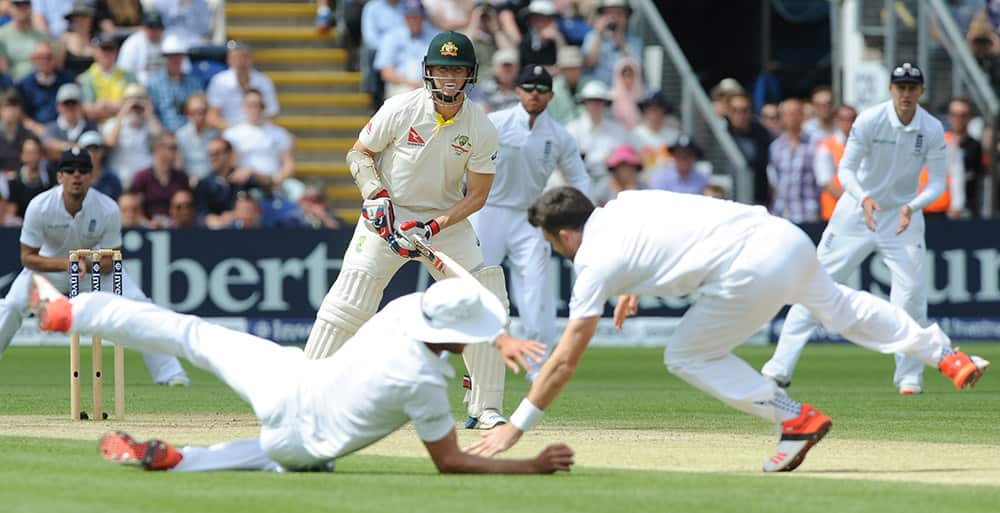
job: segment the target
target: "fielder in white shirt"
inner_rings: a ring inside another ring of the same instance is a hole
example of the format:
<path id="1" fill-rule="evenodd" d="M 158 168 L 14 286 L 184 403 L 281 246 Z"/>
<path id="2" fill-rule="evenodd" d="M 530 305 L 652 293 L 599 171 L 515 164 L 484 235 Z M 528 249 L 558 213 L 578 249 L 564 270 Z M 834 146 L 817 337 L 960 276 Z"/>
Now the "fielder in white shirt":
<path id="1" fill-rule="evenodd" d="M 698 300 L 688 309 L 667 342 L 663 360 L 669 372 L 736 409 L 778 424 L 781 436 L 775 455 L 764 462 L 764 472 L 789 471 L 801 464 L 808 450 L 826 434 L 833 422 L 810 405 L 798 403 L 732 352 L 787 304 L 801 303 L 816 315 L 827 329 L 840 333 L 858 345 L 883 352 L 903 352 L 941 370 L 959 389 L 973 385 L 989 362 L 951 349 L 949 339 L 936 324 L 923 329 L 899 308 L 869 294 L 836 284 L 824 271 L 815 256 L 815 248 L 805 233 L 788 221 L 769 215 L 764 208 L 695 195 L 658 191 L 626 191 L 602 208 L 596 208 L 580 191 L 567 187 L 548 190 L 529 210 L 529 222 L 542 228 L 554 250 L 573 261 L 576 277 L 570 303 L 570 321 L 554 351 L 538 375 L 526 399 L 510 417 L 510 423 L 486 434 L 470 451 L 489 456 L 510 447 L 537 422 L 574 373 L 598 325 L 608 298 L 620 296 L 614 312 L 614 323 L 620 328 L 626 317 L 636 312 L 639 294 L 670 297 L 698 293 Z"/>
<path id="2" fill-rule="evenodd" d="M 527 66 L 519 75 L 515 92 L 520 104 L 489 114 L 489 118 L 498 129 L 499 149 L 496 175 L 485 207 L 469 217 L 480 240 L 485 265 L 499 265 L 507 258 L 509 265 L 512 296 L 518 310 L 524 338 L 545 342 L 550 348 L 555 341 L 556 296 L 549 288 L 550 247 L 539 229 L 528 224 L 527 210 L 543 191 L 550 176 L 558 169 L 568 184 L 589 193 L 590 180 L 574 138 L 544 110 L 553 96 L 551 75 L 541 66 Z M 542 361 L 529 370 L 527 378 L 533 380 Z"/>
<path id="3" fill-rule="evenodd" d="M 904 310 L 921 326 L 927 323 L 927 303 L 923 272 L 925 253 L 923 210 L 945 191 L 946 153 L 944 133 L 940 122 L 918 105 L 918 100 L 923 93 L 923 75 L 919 69 L 907 63 L 894 69 L 890 82 L 892 100 L 863 111 L 854 122 L 838 170 L 838 177 L 844 190 L 818 246 L 817 258 L 834 280 L 843 284 L 871 252 L 878 251 L 892 275 L 890 301 Z M 774 355 L 761 371 L 781 386 L 788 386 L 801 352 L 817 325 L 807 309 L 798 304 L 789 311 Z M 894 384 L 904 396 L 922 392 L 923 368 L 921 360 L 897 354 Z M 925 189 L 917 195 L 919 175 L 926 162 L 930 179 Z"/>
<path id="4" fill-rule="evenodd" d="M 446 387 L 454 372 L 443 357 L 444 351 L 460 353 L 467 347 L 495 342 L 507 321 L 506 307 L 493 295 L 472 282 L 452 278 L 431 286 L 426 293 L 409 294 L 390 303 L 332 358 L 309 361 L 298 347 L 283 347 L 261 338 L 212 324 L 193 316 L 178 314 L 152 304 L 132 301 L 107 293 L 85 293 L 68 301 L 42 278 L 34 282 L 33 307 L 40 315 L 43 330 L 104 336 L 132 348 L 181 355 L 199 367 L 215 374 L 251 405 L 261 424 L 260 437 L 221 443 L 208 447 L 185 447 L 178 450 L 160 439 L 140 443 L 124 432 L 107 432 L 98 446 L 103 457 L 109 461 L 141 464 L 145 469 L 184 472 L 223 470 L 301 471 L 331 471 L 336 459 L 360 450 L 411 422 L 441 473 L 547 473 L 571 469 L 573 454 L 565 445 L 551 445 L 532 460 L 495 460 L 468 455 L 458 448 Z M 511 367 L 543 350 L 538 343 L 509 340 L 500 349 Z"/>
<path id="5" fill-rule="evenodd" d="M 78 249 L 119 249 L 122 244 L 120 214 L 117 204 L 113 200 L 91 187 L 92 164 L 88 153 L 79 147 L 63 152 L 57 166 L 59 185 L 36 196 L 27 207 L 20 237 L 22 270 L 11 286 L 6 297 L 0 304 L 0 354 L 4 351 L 21 325 L 23 318 L 29 314 L 29 290 L 32 274 L 42 274 L 61 291 L 69 290 L 69 252 Z M 173 356 L 144 352 L 143 357 L 154 382 L 165 385 L 188 386 L 190 382 L 179 361 Z M 123 274 L 123 295 L 134 300 L 149 301 L 127 274 Z M 102 278 L 102 288 L 111 290 L 111 277 L 105 274 Z M 108 262 L 102 268 L 110 270 L 112 265 Z M 88 266 L 80 266 L 86 271 Z"/>
<path id="6" fill-rule="evenodd" d="M 419 255 L 400 234 L 423 236 L 473 274 L 507 304 L 507 294 L 502 267 L 485 266 L 479 243 L 467 216 L 483 208 L 493 182 L 497 155 L 497 130 L 478 106 L 465 99 L 475 79 L 478 66 L 472 44 L 468 37 L 456 32 L 442 32 L 432 39 L 423 62 L 425 88 L 389 98 L 364 128 L 346 159 L 363 198 L 362 215 L 345 255 L 340 271 L 319 309 L 304 352 L 311 358 L 328 358 L 376 312 L 387 284 L 402 265 Z M 470 427 L 487 429 L 506 421 L 502 416 L 504 369 L 498 353 L 488 346 L 476 346 L 463 353 L 473 383 L 468 403 Z M 432 277 L 441 278 L 441 273 L 423 260 Z"/>

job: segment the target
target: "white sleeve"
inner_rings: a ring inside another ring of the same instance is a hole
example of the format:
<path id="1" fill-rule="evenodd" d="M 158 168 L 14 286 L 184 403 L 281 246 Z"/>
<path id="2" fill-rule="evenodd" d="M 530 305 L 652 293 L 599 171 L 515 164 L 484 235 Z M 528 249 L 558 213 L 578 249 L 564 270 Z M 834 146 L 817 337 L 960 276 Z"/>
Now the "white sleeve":
<path id="1" fill-rule="evenodd" d="M 963 155 L 962 151 L 953 140 L 952 144 L 947 147 L 947 156 L 948 188 L 950 196 L 950 210 L 961 211 L 966 208 L 965 172 Z"/>
<path id="2" fill-rule="evenodd" d="M 121 223 L 119 211 L 116 209 L 114 212 L 109 212 L 107 224 L 101 238 L 99 245 L 99 247 L 108 249 L 113 248 L 118 248 L 122 246 Z"/>
<path id="3" fill-rule="evenodd" d="M 274 117 L 278 115 L 280 109 L 274 85 L 270 78 L 262 75 L 264 80 L 261 83 L 261 92 L 266 106 L 265 109 L 264 116 L 268 118 Z"/>
<path id="4" fill-rule="evenodd" d="M 836 171 L 833 157 L 824 145 L 818 144 L 814 154 L 813 166 L 814 174 L 817 184 L 821 187 L 825 187 L 832 181 Z"/>
<path id="5" fill-rule="evenodd" d="M 607 279 L 613 274 L 606 273 L 596 267 L 577 263 L 576 268 L 576 278 L 573 286 L 569 308 L 569 320 L 588 318 L 602 315 L 604 311 L 604 306 L 610 295 L 610 287 Z"/>
<path id="6" fill-rule="evenodd" d="M 443 387 L 419 382 L 415 387 L 409 399 L 404 406 L 404 412 L 411 421 L 420 439 L 425 442 L 436 442 L 445 437 L 454 427 L 454 420 L 450 412 L 450 407 L 446 391 Z"/>
<path id="7" fill-rule="evenodd" d="M 20 237 L 20 243 L 33 248 L 41 248 L 44 243 L 44 224 L 42 220 L 42 215 L 39 211 L 38 202 L 32 201 L 29 204 L 25 212 Z"/>
<path id="8" fill-rule="evenodd" d="M 140 72 L 138 44 L 134 38 L 130 36 L 122 44 L 116 63 L 118 67 L 125 71 L 127 71 L 136 75 Z"/>
<path id="9" fill-rule="evenodd" d="M 383 104 L 361 131 L 359 135 L 359 141 L 367 148 L 376 153 L 381 153 L 392 143 L 397 134 L 395 123 L 396 108 L 403 107 L 396 102 L 390 100 Z"/>
<path id="10" fill-rule="evenodd" d="M 863 124 L 859 118 L 852 127 L 846 144 L 845 151 L 837 171 L 838 177 L 845 191 L 856 199 L 859 203 L 865 198 L 866 194 L 858 181 L 856 173 L 862 161 L 871 148 L 868 131 L 864 129 Z"/>
<path id="11" fill-rule="evenodd" d="M 221 73 L 212 78 L 209 83 L 206 93 L 207 101 L 210 107 L 215 108 L 222 108 L 225 102 L 225 93 L 224 88 L 221 83 L 222 75 Z"/>
<path id="12" fill-rule="evenodd" d="M 942 130 L 940 128 L 933 132 L 929 138 L 928 145 L 929 150 L 926 159 L 926 164 L 929 176 L 927 186 L 912 200 L 908 204 L 912 211 L 922 210 L 932 203 L 945 192 L 947 168 L 946 161 L 946 146 Z"/>
<path id="13" fill-rule="evenodd" d="M 292 138 L 289 132 L 285 128 L 274 125 L 275 130 L 276 146 L 281 153 L 292 150 Z"/>
<path id="14" fill-rule="evenodd" d="M 472 140 L 472 151 L 467 166 L 467 171 L 482 174 L 496 174 L 496 163 L 498 147 L 498 133 L 495 126 L 483 115 L 483 120 L 480 126 L 478 140 Z"/>
<path id="15" fill-rule="evenodd" d="M 563 145 L 563 151 L 559 157 L 558 165 L 566 182 L 570 185 L 579 190 L 585 195 L 589 196 L 591 181 L 581 156 L 575 139 L 567 133 Z"/>

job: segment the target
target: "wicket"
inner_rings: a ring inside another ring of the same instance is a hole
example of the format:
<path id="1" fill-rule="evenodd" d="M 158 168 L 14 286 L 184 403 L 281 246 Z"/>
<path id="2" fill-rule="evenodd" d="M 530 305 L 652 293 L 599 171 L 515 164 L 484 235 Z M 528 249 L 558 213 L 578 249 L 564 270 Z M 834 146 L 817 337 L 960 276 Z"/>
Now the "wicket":
<path id="1" fill-rule="evenodd" d="M 91 269 L 91 291 L 96 292 L 101 290 L 101 259 L 110 256 L 112 260 L 112 274 L 113 294 L 123 295 L 123 263 L 122 254 L 119 250 L 97 249 L 80 249 L 69 252 L 70 269 L 69 274 L 69 297 L 74 297 L 80 294 L 80 261 L 90 259 Z M 75 420 L 85 420 L 90 418 L 87 412 L 81 410 L 80 371 L 80 340 L 78 334 L 70 334 L 70 350 L 71 418 Z M 94 419 L 108 419 L 108 414 L 104 411 L 103 396 L 103 371 L 102 342 L 100 337 L 94 335 L 91 342 L 92 356 L 92 390 Z M 124 352 L 122 346 L 114 345 L 114 356 L 115 415 L 118 420 L 124 418 Z"/>

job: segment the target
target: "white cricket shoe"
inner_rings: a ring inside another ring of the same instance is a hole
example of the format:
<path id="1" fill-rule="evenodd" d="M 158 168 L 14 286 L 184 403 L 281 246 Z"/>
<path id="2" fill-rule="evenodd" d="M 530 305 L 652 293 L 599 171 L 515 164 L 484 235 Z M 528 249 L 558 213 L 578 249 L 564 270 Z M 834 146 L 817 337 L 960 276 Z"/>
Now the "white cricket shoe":
<path id="1" fill-rule="evenodd" d="M 477 417 L 469 416 L 464 427 L 467 429 L 475 429 L 488 430 L 498 426 L 508 423 L 507 419 L 498 411 L 494 409 L 486 409 Z"/>

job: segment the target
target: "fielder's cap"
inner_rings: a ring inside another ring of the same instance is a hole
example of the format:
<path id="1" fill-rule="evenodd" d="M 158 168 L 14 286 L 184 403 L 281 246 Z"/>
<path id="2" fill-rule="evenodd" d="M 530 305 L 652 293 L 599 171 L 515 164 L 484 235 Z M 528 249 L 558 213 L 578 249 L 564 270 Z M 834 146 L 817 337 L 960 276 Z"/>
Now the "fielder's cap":
<path id="1" fill-rule="evenodd" d="M 601 100 L 608 103 L 611 103 L 612 99 L 609 89 L 604 83 L 598 80 L 593 80 L 586 83 L 577 95 L 578 101 L 582 102 L 588 100 Z"/>
<path id="2" fill-rule="evenodd" d="M 907 83 L 922 85 L 924 84 L 924 77 L 922 71 L 917 67 L 908 62 L 894 68 L 891 74 L 890 81 L 892 84 Z"/>
<path id="3" fill-rule="evenodd" d="M 412 294 L 403 299 L 413 302 L 404 312 L 401 320 L 404 332 L 414 339 L 429 343 L 457 343 L 470 344 L 491 342 L 502 333 L 508 319 L 506 310 L 498 298 L 477 283 L 459 278 L 450 278 L 439 281 L 432 285 L 423 293 Z"/>
<path id="4" fill-rule="evenodd" d="M 80 87 L 74 83 L 66 83 L 59 87 L 56 97 L 56 103 L 62 103 L 72 101 L 80 102 L 82 96 Z"/>
<path id="5" fill-rule="evenodd" d="M 557 50 L 557 55 L 556 66 L 560 68 L 577 67 L 583 67 L 584 59 L 582 52 L 578 46 L 566 45 Z"/>
<path id="6" fill-rule="evenodd" d="M 90 130 L 83 133 L 77 141 L 78 146 L 85 148 L 93 146 L 104 146 L 104 140 L 100 133 L 94 130 Z"/>
<path id="7" fill-rule="evenodd" d="M 159 29 L 163 29 L 164 25 L 162 17 L 158 11 L 154 10 L 151 10 L 146 12 L 143 16 L 143 25 L 150 28 Z"/>
<path id="8" fill-rule="evenodd" d="M 161 45 L 161 53 L 164 55 L 186 55 L 188 52 L 188 45 L 175 34 L 169 34 L 163 38 Z"/>
<path id="9" fill-rule="evenodd" d="M 701 158 L 702 153 L 701 150 L 688 135 L 682 133 L 673 144 L 668 147 L 669 153 L 674 154 L 688 152 L 697 158 Z"/>
<path id="10" fill-rule="evenodd" d="M 142 99 L 147 97 L 146 89 L 140 84 L 132 83 L 134 84 L 129 84 L 125 87 L 124 94 L 124 98 L 137 98 Z"/>
<path id="11" fill-rule="evenodd" d="M 84 169 L 88 170 L 92 169 L 92 162 L 88 152 L 79 147 L 75 146 L 73 148 L 63 151 L 57 165 L 57 171 L 62 171 L 65 169 Z"/>
<path id="12" fill-rule="evenodd" d="M 87 2 L 80 0 L 74 1 L 69 12 L 64 16 L 67 21 L 76 16 L 81 16 L 94 17 L 95 10 L 93 6 Z"/>
<path id="13" fill-rule="evenodd" d="M 402 8 L 404 16 L 424 16 L 425 12 L 424 8 L 420 0 L 404 0 Z"/>
<path id="14" fill-rule="evenodd" d="M 518 77 L 516 82 L 518 86 L 529 84 L 543 85 L 548 87 L 551 89 L 553 81 L 552 77 L 543 65 L 529 65 L 522 69 Z"/>
<path id="15" fill-rule="evenodd" d="M 91 39 L 91 44 L 100 48 L 117 48 L 119 45 L 118 41 L 111 33 L 103 32 Z"/>
<path id="16" fill-rule="evenodd" d="M 660 91 L 655 91 L 646 95 L 638 104 L 639 108 L 644 111 L 651 106 L 655 106 L 660 108 L 665 112 L 672 112 L 673 108 L 667 100 L 664 94 Z"/>
<path id="17" fill-rule="evenodd" d="M 475 67 L 477 62 L 473 45 L 470 39 L 463 34 L 453 31 L 438 33 L 430 43 L 423 63 L 428 66 L 454 66 Z"/>
<path id="18" fill-rule="evenodd" d="M 537 15 L 550 17 L 554 17 L 558 15 L 558 11 L 554 3 L 550 0 L 532 0 L 528 6 L 521 9 L 519 13 L 522 18 L 526 18 L 530 15 Z"/>
<path id="19" fill-rule="evenodd" d="M 31 0 L 12 0 L 10 1 L 14 4 L 30 4 L 31 2 Z"/>
<path id="20" fill-rule="evenodd" d="M 517 50 L 510 48 L 506 49 L 499 49 L 492 55 L 492 62 L 494 66 L 501 64 L 511 64 L 516 67 L 519 66 L 519 55 Z"/>
<path id="21" fill-rule="evenodd" d="M 609 8 L 616 7 L 624 9 L 626 11 L 627 15 L 631 15 L 632 9 L 626 0 L 601 0 L 598 5 L 596 10 L 597 14 L 602 14 Z"/>
<path id="22" fill-rule="evenodd" d="M 608 159 L 606 164 L 610 172 L 614 172 L 616 167 L 623 165 L 630 165 L 642 169 L 642 162 L 638 154 L 634 148 L 628 145 L 622 145 L 617 147 Z"/>

